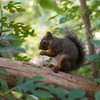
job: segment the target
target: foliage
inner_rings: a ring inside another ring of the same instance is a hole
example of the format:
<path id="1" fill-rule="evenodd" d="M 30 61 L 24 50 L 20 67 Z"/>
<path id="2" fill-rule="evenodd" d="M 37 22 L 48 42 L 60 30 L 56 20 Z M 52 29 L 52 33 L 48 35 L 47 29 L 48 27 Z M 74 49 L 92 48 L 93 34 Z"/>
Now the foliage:
<path id="1" fill-rule="evenodd" d="M 90 56 L 87 56 L 88 60 L 91 61 L 100 62 L 100 53 Z"/>
<path id="2" fill-rule="evenodd" d="M 8 4 L 2 8 L 2 15 L 3 15 L 1 20 L 2 24 L 2 26 L 1 27 L 5 29 L 1 31 L 4 32 L 9 32 L 9 34 L 15 36 L 21 40 L 25 40 L 23 39 L 29 35 L 34 36 L 34 31 L 29 25 L 25 25 L 25 24 L 21 22 L 17 22 L 17 23 L 12 20 L 11 20 L 6 16 L 4 16 L 4 11 L 6 10 L 10 12 L 10 13 L 14 13 L 14 14 L 18 12 L 21 13 L 25 11 L 25 9 L 21 6 L 21 2 L 10 1 L 9 3 L 8 1 Z"/>
<path id="3" fill-rule="evenodd" d="M 10 21 L 9 16 L 8 18 L 6 14 L 5 16 L 5 10 L 9 11 L 9 12 L 14 14 L 18 12 L 19 13 L 21 13 L 25 11 L 25 9 L 21 6 L 21 2 L 10 1 L 9 3 L 8 1 L 8 4 L 2 7 L 1 3 L 0 6 L 1 11 L 0 30 L 1 28 L 0 33 L 0 55 L 3 57 L 10 58 L 15 57 L 17 56 L 19 52 L 25 53 L 25 50 L 24 49 L 20 47 L 24 41 L 27 36 L 29 35 L 34 36 L 34 30 L 28 25 L 23 24 L 25 23 L 20 22 L 16 22 L 11 19 Z M 11 14 L 10 16 L 12 16 Z"/>
<path id="4" fill-rule="evenodd" d="M 94 46 L 99 47 L 100 47 L 100 40 L 91 40 L 91 42 Z"/>
<path id="5" fill-rule="evenodd" d="M 86 93 L 82 90 L 80 89 L 73 89 L 75 90 L 71 90 L 69 96 L 68 100 L 74 100 L 79 98 L 84 99 L 83 97 L 84 97 Z"/>
<path id="6" fill-rule="evenodd" d="M 42 98 L 39 100 L 49 100 L 51 98 L 57 98 L 63 100 L 74 100 L 80 98 L 82 99 L 83 97 L 84 99 L 85 93 L 83 90 L 79 89 L 75 89 L 70 91 L 66 90 L 65 89 L 60 87 L 56 87 L 53 85 L 45 85 L 45 84 L 43 81 L 42 83 L 43 77 L 39 76 L 36 76 L 30 79 L 21 77 L 17 77 L 17 85 L 11 89 L 8 88 L 8 84 L 7 81 L 6 81 L 2 78 L 0 78 L 0 82 L 2 89 L 0 93 L 1 98 L 2 97 L 5 97 L 9 99 L 7 100 L 12 100 L 12 98 L 13 98 L 11 93 L 13 92 L 11 91 L 15 91 L 14 90 L 21 93 L 25 93 L 25 94 L 29 92 L 30 93 L 38 97 L 38 98 Z M 3 71 L 4 73 L 6 72 L 4 71 Z M 48 99 L 45 98 L 50 98 Z M 67 99 L 66 97 L 67 95 Z M 46 99 L 43 99 L 44 98 Z"/>
<path id="7" fill-rule="evenodd" d="M 66 90 L 65 89 L 60 87 L 56 87 L 53 85 L 45 85 L 45 84 L 43 81 L 42 83 L 43 77 L 39 76 L 36 76 L 31 79 L 21 77 L 17 77 L 17 85 L 11 89 L 8 88 L 8 84 L 7 81 L 6 81 L 2 78 L 0 78 L 0 83 L 2 88 L 0 92 L 0 96 L 2 97 L 6 97 L 8 100 L 12 100 L 13 97 L 11 93 L 12 93 L 13 89 L 14 90 L 21 93 L 25 93 L 25 94 L 29 92 L 34 95 L 41 99 L 38 100 L 49 100 L 51 98 L 57 98 L 61 100 L 77 100 L 75 99 L 84 100 L 89 100 L 85 97 L 86 93 L 86 92 L 80 89 L 74 89 L 70 91 Z M 99 100 L 100 98 L 99 99 L 100 95 L 100 91 L 97 91 L 95 94 L 95 100 Z M 6 71 L 2 68 L 0 68 L 4 74 Z M 32 98 L 27 96 L 26 98 L 30 98 L 29 100 L 32 100 L 30 99 L 34 100 Z M 29 99 L 25 99 L 27 100 Z"/>
<path id="8" fill-rule="evenodd" d="M 100 100 L 100 91 L 97 91 L 95 94 L 95 98 L 96 100 Z"/>
<path id="9" fill-rule="evenodd" d="M 2 96 L 6 96 L 8 100 L 12 100 L 12 98 L 11 93 L 6 93 L 8 90 L 9 92 L 9 90 L 8 86 L 7 81 L 3 80 L 5 79 L 0 78 L 0 83 L 2 88 L 0 92 L 1 97 Z"/>
<path id="10" fill-rule="evenodd" d="M 100 82 L 100 78 L 96 78 L 95 81 L 96 82 Z"/>
<path id="11" fill-rule="evenodd" d="M 21 2 L 17 2 L 11 1 L 8 3 L 9 4 L 3 7 L 7 10 L 9 10 L 10 13 L 15 13 L 17 11 L 18 12 L 22 12 L 26 10 L 23 8 L 22 9 Z"/>
<path id="12" fill-rule="evenodd" d="M 25 93 L 29 92 L 36 96 L 40 98 L 55 98 L 54 94 L 55 96 L 56 94 L 56 98 L 58 98 L 62 100 L 66 100 L 66 95 L 68 96 L 68 100 L 72 99 L 75 100 L 73 99 L 83 98 L 85 96 L 85 92 L 83 90 L 79 89 L 75 89 L 70 91 L 66 90 L 65 89 L 60 87 L 56 87 L 53 85 L 47 85 L 46 87 L 44 82 L 42 82 L 40 81 L 44 78 L 43 77 L 37 76 L 35 77 L 34 77 L 31 79 L 25 79 L 25 81 L 23 77 L 19 77 L 17 78 L 18 80 L 16 91 L 20 92 Z M 63 95 L 60 95 L 61 94 Z"/>
<path id="13" fill-rule="evenodd" d="M 0 52 L 3 53 L 1 52 L 6 52 L 8 49 L 8 51 L 11 50 L 17 50 L 17 51 L 25 53 L 25 50 L 22 48 L 20 48 L 20 44 L 16 44 L 11 41 L 14 40 L 19 40 L 14 36 L 8 36 L 5 34 L 4 34 L 0 36 Z"/>
<path id="14" fill-rule="evenodd" d="M 14 58 L 15 60 L 19 61 L 23 61 L 27 62 L 31 60 L 31 58 L 29 58 L 26 56 L 18 56 Z"/>
<path id="15" fill-rule="evenodd" d="M 0 67 L 0 75 L 5 74 L 5 75 L 9 75 L 9 74 L 4 68 Z"/>
<path id="16" fill-rule="evenodd" d="M 73 73 L 78 74 L 83 76 L 87 76 L 92 77 L 91 68 L 90 64 L 83 66 L 78 70 L 73 72 Z M 82 67 L 83 67 L 83 68 L 82 69 Z"/>
<path id="17" fill-rule="evenodd" d="M 10 89 L 9 90 L 7 81 L 2 78 L 0 78 L 0 84 L 2 85 L 0 85 L 2 88 L 0 92 L 0 96 L 3 97 L 5 97 L 9 99 L 7 100 L 12 100 L 13 97 L 11 93 L 13 92 L 11 91 L 15 91 L 14 90 L 21 93 L 25 93 L 25 94 L 29 92 L 30 93 L 38 97 L 38 98 L 42 98 L 39 100 L 43 100 L 41 99 L 45 100 L 46 98 L 57 98 L 63 100 L 74 100 L 79 98 L 83 99 L 81 98 L 84 98 L 86 93 L 82 90 L 80 89 L 76 89 L 69 91 L 63 88 L 54 86 L 55 85 L 44 85 L 46 84 L 42 81 L 43 79 L 44 78 L 40 76 L 36 76 L 30 79 L 26 78 L 19 76 L 21 77 L 17 77 L 17 82 L 16 86 Z M 6 73 L 5 69 L 4 69 L 0 67 L 1 71 L 6 74 Z M 67 95 L 67 99 L 66 97 Z M 44 97 L 45 99 L 43 99 Z M 7 74 L 8 76 L 8 73 Z"/>
<path id="18" fill-rule="evenodd" d="M 45 91 L 39 90 L 38 89 L 38 88 L 42 88 L 42 85 L 45 83 L 41 82 L 39 82 L 37 81 L 41 81 L 43 78 L 44 77 L 35 76 L 37 77 L 33 77 L 32 79 L 25 79 L 25 81 L 23 77 L 19 77 L 17 78 L 18 80 L 16 91 L 20 92 L 25 93 L 29 92 L 40 98 L 49 98 L 53 96 L 49 93 Z M 35 84 L 36 81 L 37 83 Z M 33 84 L 34 84 L 34 85 L 33 86 Z"/>
<path id="19" fill-rule="evenodd" d="M 100 63 L 100 53 L 97 54 L 89 56 L 87 56 L 87 58 L 89 61 L 93 61 L 98 62 Z M 94 46 L 99 47 L 100 47 L 100 40 L 91 40 L 91 42 Z"/>
<path id="20" fill-rule="evenodd" d="M 52 9 L 58 12 L 59 14 L 61 12 L 61 8 L 60 10 L 59 8 L 55 2 L 51 0 L 47 0 L 43 2 L 42 0 L 36 0 L 37 3 L 41 5 L 40 6 L 44 8 L 45 9 Z"/>
<path id="21" fill-rule="evenodd" d="M 12 99 L 11 93 L 8 93 L 8 91 L 10 91 L 8 87 L 8 85 L 7 81 L 0 77 L 0 84 L 1 88 L 0 92 L 0 96 L 7 96 L 5 97 L 9 100 L 13 100 Z M 5 68 L 0 67 L 0 76 L 3 76 L 3 74 L 8 75 L 10 74 L 4 69 Z"/>
<path id="22" fill-rule="evenodd" d="M 66 27 L 67 26 L 68 26 L 74 29 L 75 31 L 76 29 L 82 38 L 84 37 L 82 36 L 86 37 L 84 35 L 84 31 L 83 26 L 81 20 L 81 18 L 84 12 L 81 11 L 79 1 L 71 0 L 55 0 L 56 6 L 58 6 L 58 8 L 59 8 L 61 12 L 59 13 L 57 8 L 57 10 L 53 9 L 53 6 L 51 6 L 51 3 L 53 0 L 45 0 L 43 3 L 42 0 L 37 0 L 37 4 L 39 4 L 42 8 L 44 10 L 48 11 L 52 9 L 52 10 L 56 12 L 55 14 L 50 16 L 51 15 L 48 15 L 48 13 L 44 11 L 44 15 L 43 16 L 41 15 L 44 19 L 48 17 L 49 21 L 48 19 L 48 22 L 47 24 L 47 22 L 44 22 L 49 26 L 47 27 L 52 27 L 50 28 L 54 31 L 57 29 L 59 29 L 56 33 L 60 33 L 61 35 L 61 31 L 58 31 L 62 28 Z M 87 15 L 90 16 L 92 26 L 91 30 L 92 28 L 94 32 L 96 29 L 96 31 L 100 29 L 99 26 L 100 26 L 99 22 L 100 23 L 99 19 L 100 17 L 98 11 L 99 13 L 99 5 L 98 5 L 100 2 L 100 1 L 96 0 L 92 0 L 90 1 L 86 1 L 89 3 L 86 3 L 90 5 L 89 6 L 86 11 Z M 53 24 L 49 25 L 48 23 L 51 23 Z M 34 3 L 33 7 L 35 5 Z M 48 3 L 49 1 L 50 3 Z M 36 11 L 35 13 L 37 13 Z"/>

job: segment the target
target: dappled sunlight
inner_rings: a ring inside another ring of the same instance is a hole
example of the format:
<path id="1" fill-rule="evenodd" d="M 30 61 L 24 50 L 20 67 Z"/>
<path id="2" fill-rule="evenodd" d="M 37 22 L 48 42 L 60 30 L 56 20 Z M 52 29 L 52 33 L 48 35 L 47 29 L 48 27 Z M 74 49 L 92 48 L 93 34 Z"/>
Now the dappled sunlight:
<path id="1" fill-rule="evenodd" d="M 96 32 L 95 35 L 96 39 L 99 39 L 100 41 L 100 32 Z"/>

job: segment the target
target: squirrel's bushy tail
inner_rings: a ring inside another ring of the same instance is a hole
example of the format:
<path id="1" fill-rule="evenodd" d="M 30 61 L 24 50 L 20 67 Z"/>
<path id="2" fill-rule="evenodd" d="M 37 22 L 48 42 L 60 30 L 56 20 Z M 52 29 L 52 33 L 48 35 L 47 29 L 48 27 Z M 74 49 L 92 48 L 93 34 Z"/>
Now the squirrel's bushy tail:
<path id="1" fill-rule="evenodd" d="M 79 57 L 77 63 L 77 65 L 75 69 L 77 69 L 81 66 L 84 61 L 85 57 L 85 53 L 83 45 L 81 41 L 82 40 L 79 40 L 77 36 L 75 35 L 77 34 L 68 34 L 67 37 L 74 42 L 78 49 L 79 53 Z"/>

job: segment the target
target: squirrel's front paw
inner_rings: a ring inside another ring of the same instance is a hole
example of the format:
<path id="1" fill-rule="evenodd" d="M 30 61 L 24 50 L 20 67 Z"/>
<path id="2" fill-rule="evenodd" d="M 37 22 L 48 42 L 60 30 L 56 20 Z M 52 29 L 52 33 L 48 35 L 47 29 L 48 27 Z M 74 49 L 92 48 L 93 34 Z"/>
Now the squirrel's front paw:
<path id="1" fill-rule="evenodd" d="M 47 67 L 52 68 L 55 66 L 52 64 L 51 64 Z"/>
<path id="2" fill-rule="evenodd" d="M 40 54 L 40 55 L 44 55 L 45 51 L 41 51 Z"/>

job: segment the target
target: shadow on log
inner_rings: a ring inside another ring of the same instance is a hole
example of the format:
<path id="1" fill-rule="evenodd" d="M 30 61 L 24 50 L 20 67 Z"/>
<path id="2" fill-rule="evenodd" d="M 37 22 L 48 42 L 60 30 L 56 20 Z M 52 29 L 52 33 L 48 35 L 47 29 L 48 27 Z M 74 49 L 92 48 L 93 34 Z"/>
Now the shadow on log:
<path id="1" fill-rule="evenodd" d="M 42 76 L 46 79 L 42 80 L 48 84 L 53 84 L 57 86 L 60 86 L 64 88 L 69 90 L 73 89 L 78 88 L 85 90 L 87 92 L 87 96 L 92 99 L 89 100 L 92 100 L 96 91 L 100 90 L 100 83 L 97 83 L 93 81 L 93 78 L 85 77 L 73 74 L 63 73 L 64 72 L 54 73 L 50 68 L 44 67 L 38 67 L 34 65 L 27 64 L 22 62 L 9 60 L 10 59 L 0 58 L 0 66 L 2 66 L 4 68 L 11 74 L 12 78 L 7 76 L 6 75 L 6 80 L 8 81 L 11 86 L 12 86 L 16 85 L 16 81 L 18 81 L 14 78 L 17 76 L 21 76 L 31 78 L 34 76 Z"/>

